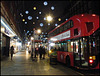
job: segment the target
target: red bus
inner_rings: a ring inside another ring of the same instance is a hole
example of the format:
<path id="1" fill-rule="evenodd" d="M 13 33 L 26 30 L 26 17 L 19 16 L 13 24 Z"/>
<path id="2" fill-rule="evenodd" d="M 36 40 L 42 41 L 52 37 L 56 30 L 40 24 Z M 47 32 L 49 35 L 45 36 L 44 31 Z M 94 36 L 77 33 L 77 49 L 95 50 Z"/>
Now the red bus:
<path id="1" fill-rule="evenodd" d="M 64 63 L 68 66 L 72 66 L 80 69 L 99 69 L 100 67 L 100 39 L 99 35 L 100 37 L 100 31 L 99 20 L 99 16 L 95 14 L 78 14 L 80 15 L 76 15 L 72 17 L 58 26 L 54 29 L 48 33 L 49 37 L 49 41 L 48 39 L 49 44 L 51 44 L 52 42 L 53 45 L 49 45 L 49 49 L 55 49 L 53 50 L 57 51 L 57 61 Z"/>

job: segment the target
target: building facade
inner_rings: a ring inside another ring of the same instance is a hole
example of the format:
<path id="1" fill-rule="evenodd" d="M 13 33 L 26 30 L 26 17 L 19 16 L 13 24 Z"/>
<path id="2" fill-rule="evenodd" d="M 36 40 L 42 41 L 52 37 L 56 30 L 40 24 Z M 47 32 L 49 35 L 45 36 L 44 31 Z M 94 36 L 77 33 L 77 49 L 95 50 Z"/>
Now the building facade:
<path id="1" fill-rule="evenodd" d="M 23 29 L 20 29 L 21 25 L 20 20 L 19 22 L 19 18 L 20 18 L 18 14 L 19 14 L 21 8 L 23 11 L 23 8 L 22 1 L 1 1 L 1 25 L 0 29 L 1 27 L 0 33 L 0 37 L 1 35 L 0 40 L 0 50 L 1 54 L 0 52 L 1 58 L 2 59 L 4 57 L 9 57 L 10 50 L 10 46 L 12 46 L 13 45 L 15 49 L 15 51 L 20 49 L 18 48 L 22 48 L 17 45 L 21 44 L 20 45 L 22 44 L 23 37 L 22 33 L 23 35 Z M 14 43 L 16 44 L 13 44 Z"/>

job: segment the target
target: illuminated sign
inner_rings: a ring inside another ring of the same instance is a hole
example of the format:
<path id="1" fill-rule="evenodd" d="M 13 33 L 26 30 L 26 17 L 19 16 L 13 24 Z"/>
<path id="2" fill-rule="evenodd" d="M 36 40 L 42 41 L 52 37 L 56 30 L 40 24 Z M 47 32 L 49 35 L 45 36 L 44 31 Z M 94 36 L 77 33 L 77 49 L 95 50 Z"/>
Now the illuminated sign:
<path id="1" fill-rule="evenodd" d="M 70 31 L 71 30 L 67 31 L 54 37 L 52 38 L 58 40 L 59 40 L 67 38 L 70 38 Z"/>

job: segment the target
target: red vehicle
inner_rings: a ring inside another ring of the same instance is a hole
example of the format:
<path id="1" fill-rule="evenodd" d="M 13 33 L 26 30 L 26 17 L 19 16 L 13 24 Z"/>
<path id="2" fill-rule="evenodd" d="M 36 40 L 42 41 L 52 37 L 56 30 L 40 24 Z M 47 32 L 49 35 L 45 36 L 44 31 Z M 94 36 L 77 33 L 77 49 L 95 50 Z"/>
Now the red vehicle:
<path id="1" fill-rule="evenodd" d="M 99 20 L 99 16 L 94 14 L 79 14 L 81 15 L 76 15 L 72 17 L 60 25 L 58 26 L 50 32 L 49 33 L 49 44 L 53 43 L 52 44 L 54 45 L 49 45 L 49 49 L 55 49 L 53 50 L 57 51 L 57 60 L 60 62 L 64 63 L 68 66 L 71 66 L 82 69 L 84 68 L 85 69 L 100 69 L 100 58 L 99 60 L 100 56 L 100 31 Z"/>

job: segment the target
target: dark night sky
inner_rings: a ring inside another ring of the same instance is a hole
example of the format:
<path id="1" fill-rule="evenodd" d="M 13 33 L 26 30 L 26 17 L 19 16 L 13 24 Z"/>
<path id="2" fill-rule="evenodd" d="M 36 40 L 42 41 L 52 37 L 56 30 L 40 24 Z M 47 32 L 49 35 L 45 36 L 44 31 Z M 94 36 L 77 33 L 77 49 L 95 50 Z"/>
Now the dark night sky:
<path id="1" fill-rule="evenodd" d="M 65 14 L 64 15 L 65 10 L 68 11 L 66 9 L 70 7 L 70 3 L 69 2 L 71 1 L 47 1 L 48 5 L 45 6 L 44 3 L 44 1 L 24 1 L 24 5 L 25 3 L 24 7 L 24 11 L 22 13 L 23 15 L 22 20 L 24 18 L 27 23 L 26 25 L 24 21 L 23 24 L 25 26 L 25 30 L 28 31 L 30 31 L 34 28 L 38 29 L 38 28 L 42 30 L 42 32 L 47 32 L 47 33 L 51 30 L 57 26 L 55 26 L 56 22 L 58 25 L 64 21 L 65 21 L 65 17 L 64 20 L 63 18 Z M 54 21 L 50 22 L 50 25 L 48 25 L 49 21 L 48 23 L 47 20 L 44 20 L 44 16 L 45 17 L 50 14 L 53 18 L 53 20 Z M 28 20 L 28 16 L 32 16 L 32 20 Z M 51 7 L 54 6 L 54 10 L 51 10 Z M 27 13 L 26 15 L 25 11 L 29 11 L 28 15 Z M 58 21 L 58 18 L 60 18 L 63 20 L 59 21 Z M 41 28 L 40 23 L 43 23 L 43 25 Z M 33 9 L 33 7 L 36 7 L 36 10 Z M 39 17 L 39 19 L 36 19 L 36 17 Z M 38 13 L 41 12 L 41 14 Z M 35 24 L 32 23 L 35 22 Z"/>

